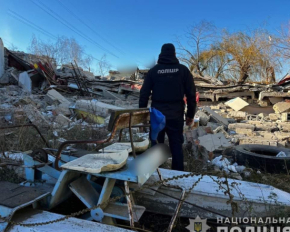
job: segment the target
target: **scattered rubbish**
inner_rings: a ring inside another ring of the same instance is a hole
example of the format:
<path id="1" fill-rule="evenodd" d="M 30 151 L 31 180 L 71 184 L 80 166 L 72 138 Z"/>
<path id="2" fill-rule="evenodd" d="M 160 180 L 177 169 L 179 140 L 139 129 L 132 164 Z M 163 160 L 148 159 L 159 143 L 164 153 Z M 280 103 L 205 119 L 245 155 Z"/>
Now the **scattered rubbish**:
<path id="1" fill-rule="evenodd" d="M 233 158 L 235 162 L 236 162 L 240 165 L 246 165 L 252 168 L 260 169 L 265 172 L 274 173 L 287 173 L 290 167 L 290 149 L 285 148 L 266 145 L 248 144 L 236 146 L 231 149 L 226 149 L 224 152 L 225 155 Z"/>

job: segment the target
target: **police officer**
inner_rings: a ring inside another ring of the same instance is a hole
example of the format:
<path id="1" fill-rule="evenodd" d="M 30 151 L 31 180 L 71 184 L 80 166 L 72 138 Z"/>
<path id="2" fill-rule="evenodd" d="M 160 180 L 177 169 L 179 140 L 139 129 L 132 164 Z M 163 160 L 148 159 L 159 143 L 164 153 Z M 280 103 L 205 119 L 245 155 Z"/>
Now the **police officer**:
<path id="1" fill-rule="evenodd" d="M 187 67 L 179 63 L 178 59 L 176 57 L 175 48 L 173 44 L 164 44 L 162 47 L 157 64 L 151 69 L 149 71 L 145 79 L 142 87 L 140 93 L 139 108 L 147 108 L 149 98 L 151 94 L 152 104 L 150 105 L 164 114 L 166 118 L 166 126 L 159 134 L 157 139 L 159 143 L 164 143 L 165 133 L 167 134 L 172 155 L 172 169 L 182 171 L 184 170 L 182 145 L 184 141 L 183 134 L 184 118 L 185 104 L 183 99 L 185 95 L 187 99 L 187 104 L 186 125 L 190 125 L 193 121 L 196 105 L 196 91 L 192 75 Z M 156 141 L 152 141 L 152 145 L 155 145 Z"/>

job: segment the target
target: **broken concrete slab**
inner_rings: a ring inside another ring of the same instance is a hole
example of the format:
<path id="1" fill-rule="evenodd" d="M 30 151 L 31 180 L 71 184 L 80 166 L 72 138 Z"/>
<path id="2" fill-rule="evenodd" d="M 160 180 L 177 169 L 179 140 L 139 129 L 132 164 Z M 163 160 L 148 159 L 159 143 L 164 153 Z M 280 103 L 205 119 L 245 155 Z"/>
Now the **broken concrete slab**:
<path id="1" fill-rule="evenodd" d="M 225 148 L 231 146 L 231 145 L 225 137 L 223 133 L 218 133 L 216 134 L 208 134 L 198 138 L 201 146 L 205 147 L 207 151 L 211 152 L 216 150 Z"/>
<path id="2" fill-rule="evenodd" d="M 242 111 L 232 111 L 228 113 L 228 118 L 233 118 L 239 120 L 245 120 L 247 115 L 247 113 Z"/>
<path id="3" fill-rule="evenodd" d="M 60 126 L 64 127 L 65 126 L 70 126 L 68 125 L 72 122 L 71 121 L 69 118 L 62 114 L 58 114 L 56 118 L 55 117 L 55 122 Z"/>
<path id="4" fill-rule="evenodd" d="M 279 120 L 281 118 L 281 114 L 272 113 L 268 115 L 270 120 L 273 121 Z"/>
<path id="5" fill-rule="evenodd" d="M 278 122 L 278 127 L 280 131 L 285 132 L 290 132 L 290 123 L 288 122 L 280 122 L 279 124 Z"/>
<path id="6" fill-rule="evenodd" d="M 212 110 L 208 107 L 204 107 L 203 109 L 216 121 L 227 127 L 229 124 L 228 120 L 224 118 Z"/>
<path id="7" fill-rule="evenodd" d="M 253 134 L 253 129 L 239 128 L 237 128 L 235 129 L 236 133 L 241 134 L 242 134 L 250 136 L 254 135 Z"/>
<path id="8" fill-rule="evenodd" d="M 255 130 L 260 131 L 260 130 L 265 131 L 271 131 L 277 129 L 277 123 L 273 122 L 269 122 L 255 121 L 248 121 L 247 123 L 251 124 L 255 126 Z"/>
<path id="9" fill-rule="evenodd" d="M 228 129 L 231 130 L 236 130 L 238 128 L 251 129 L 253 131 L 255 129 L 255 125 L 253 125 L 245 123 L 232 123 L 234 124 L 229 124 Z"/>
<path id="10" fill-rule="evenodd" d="M 286 140 L 287 138 L 287 141 L 290 137 L 290 133 L 278 131 L 277 131 L 275 132 L 274 133 L 274 134 L 277 138 L 279 140 Z"/>
<path id="11" fill-rule="evenodd" d="M 125 97 L 123 95 L 115 93 L 105 90 L 103 90 L 103 95 L 105 98 L 119 100 L 124 100 Z"/>
<path id="12" fill-rule="evenodd" d="M 261 136 L 265 138 L 265 139 L 274 140 L 278 140 L 277 135 L 276 137 L 275 133 L 273 133 L 265 131 L 259 131 L 257 132 L 256 132 L 258 136 Z"/>
<path id="13" fill-rule="evenodd" d="M 270 140 L 260 136 L 252 136 L 254 137 L 246 136 L 248 137 L 243 137 L 239 139 L 241 145 L 242 144 L 258 144 L 265 145 L 276 146 L 278 145 L 278 141 L 276 140 Z"/>
<path id="14" fill-rule="evenodd" d="M 225 105 L 226 105 L 235 110 L 235 111 L 239 111 L 245 107 L 249 105 L 248 103 L 239 97 L 232 99 L 226 102 Z"/>
<path id="15" fill-rule="evenodd" d="M 53 89 L 52 89 L 47 92 L 47 96 L 51 99 L 55 101 L 56 100 L 60 102 L 61 105 L 62 103 L 64 108 L 66 105 L 67 109 L 71 103 L 69 100 L 68 100 L 57 91 Z"/>
<path id="16" fill-rule="evenodd" d="M 121 110 L 125 108 L 118 107 L 114 105 L 107 104 L 97 100 L 93 99 L 94 100 L 78 100 L 75 105 L 70 108 L 74 109 L 78 109 L 84 111 L 89 112 L 102 117 L 106 117 L 109 116 L 110 113 L 115 110 Z"/>
<path id="17" fill-rule="evenodd" d="M 286 97 L 290 97 L 290 92 L 277 92 L 275 91 L 271 92 L 267 92 L 263 91 L 261 92 L 260 92 L 259 96 L 259 100 L 263 100 L 265 97 L 269 98 L 269 99 L 271 102 L 270 98 L 281 98 L 279 99 Z"/>
<path id="18" fill-rule="evenodd" d="M 278 102 L 280 103 L 276 103 L 273 107 L 273 108 L 276 114 L 277 113 L 290 112 L 290 103 L 288 102 Z"/>
<path id="19" fill-rule="evenodd" d="M 71 115 L 71 111 L 69 109 L 67 104 L 65 103 L 63 103 L 61 104 L 52 111 L 57 115 L 60 114 L 66 115 L 64 116 L 69 116 Z"/>
<path id="20" fill-rule="evenodd" d="M 37 108 L 31 105 L 27 105 L 23 106 L 23 109 L 30 121 L 34 124 L 38 126 L 47 127 L 49 126 L 49 123 L 37 109 Z"/>

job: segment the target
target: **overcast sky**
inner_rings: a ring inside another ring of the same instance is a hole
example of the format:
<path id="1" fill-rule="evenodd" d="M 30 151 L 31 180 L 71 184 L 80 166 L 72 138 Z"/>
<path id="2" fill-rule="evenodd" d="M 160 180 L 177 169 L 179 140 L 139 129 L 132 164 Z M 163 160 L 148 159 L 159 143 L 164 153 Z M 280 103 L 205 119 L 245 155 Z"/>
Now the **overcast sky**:
<path id="1" fill-rule="evenodd" d="M 126 65 L 148 66 L 157 58 L 163 43 L 174 42 L 176 36 L 182 35 L 189 26 L 202 20 L 207 20 L 215 23 L 217 27 L 234 31 L 238 30 L 247 31 L 261 26 L 275 33 L 283 23 L 287 23 L 290 19 L 290 0 L 203 0 L 173 1 L 167 0 L 161 1 L 153 0 L 58 0 L 0 0 L 0 36 L 7 47 L 13 44 L 20 50 L 26 51 L 33 34 L 44 40 L 54 40 L 52 36 L 59 36 L 63 35 L 74 38 L 85 47 L 86 53 L 91 54 L 96 58 L 100 58 L 103 54 L 107 54 L 107 58 L 114 67 Z M 14 18 L 32 22 L 37 26 L 37 30 Z M 49 32 L 49 36 L 41 33 L 41 29 Z"/>

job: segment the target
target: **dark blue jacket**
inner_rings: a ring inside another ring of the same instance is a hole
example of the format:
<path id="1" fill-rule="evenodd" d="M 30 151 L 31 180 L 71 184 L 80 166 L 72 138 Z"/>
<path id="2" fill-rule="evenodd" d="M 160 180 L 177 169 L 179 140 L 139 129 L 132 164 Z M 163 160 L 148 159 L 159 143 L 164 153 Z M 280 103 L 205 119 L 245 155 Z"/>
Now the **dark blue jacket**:
<path id="1" fill-rule="evenodd" d="M 189 70 L 186 66 L 179 64 L 179 62 L 175 55 L 170 55 L 161 53 L 158 60 L 158 64 L 151 69 L 149 71 L 145 79 L 142 87 L 140 92 L 139 107 L 142 108 L 147 108 L 149 98 L 152 94 L 152 102 L 151 106 L 157 109 L 163 113 L 166 117 L 166 119 L 175 119 L 183 117 L 185 108 L 185 104 L 183 100 L 185 95 L 187 99 L 187 117 L 191 118 L 195 117 L 194 116 L 196 105 L 196 89 L 194 84 L 193 77 Z"/>

